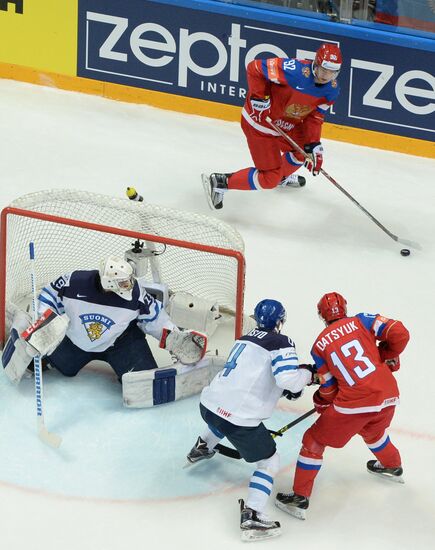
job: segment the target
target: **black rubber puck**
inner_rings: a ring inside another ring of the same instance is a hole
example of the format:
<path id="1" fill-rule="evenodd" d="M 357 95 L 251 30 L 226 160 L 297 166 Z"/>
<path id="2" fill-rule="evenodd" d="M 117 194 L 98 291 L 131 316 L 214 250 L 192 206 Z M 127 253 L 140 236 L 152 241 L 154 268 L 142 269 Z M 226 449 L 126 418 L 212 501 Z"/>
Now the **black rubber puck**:
<path id="1" fill-rule="evenodd" d="M 405 249 L 401 249 L 400 254 L 403 256 L 409 256 L 411 252 L 410 251 L 409 249 L 403 248 Z"/>

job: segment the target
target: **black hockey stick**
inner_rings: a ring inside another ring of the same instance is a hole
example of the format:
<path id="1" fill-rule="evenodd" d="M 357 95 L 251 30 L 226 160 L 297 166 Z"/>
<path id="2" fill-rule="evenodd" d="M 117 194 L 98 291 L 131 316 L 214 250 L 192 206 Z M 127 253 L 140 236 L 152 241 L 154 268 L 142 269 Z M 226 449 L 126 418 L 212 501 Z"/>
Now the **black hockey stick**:
<path id="1" fill-rule="evenodd" d="M 324 176 L 348 198 L 363 212 L 384 232 L 395 241 L 404 245 L 419 250 L 423 249 L 418 242 L 400 238 L 389 230 L 380 222 L 364 207 L 346 190 L 321 167 L 320 173 Z M 303 155 L 305 159 L 310 159 L 309 155 L 289 136 L 279 127 L 273 123 L 270 117 L 266 117 L 266 120 L 270 126 L 292 145 L 294 149 Z"/>
<path id="2" fill-rule="evenodd" d="M 281 428 L 277 431 L 269 430 L 273 438 L 280 437 L 288 430 L 304 420 L 316 412 L 315 407 L 294 420 Z M 226 446 L 219 443 L 213 448 L 218 452 L 224 456 L 231 458 L 237 459 L 241 459 L 240 453 L 235 449 Z"/>

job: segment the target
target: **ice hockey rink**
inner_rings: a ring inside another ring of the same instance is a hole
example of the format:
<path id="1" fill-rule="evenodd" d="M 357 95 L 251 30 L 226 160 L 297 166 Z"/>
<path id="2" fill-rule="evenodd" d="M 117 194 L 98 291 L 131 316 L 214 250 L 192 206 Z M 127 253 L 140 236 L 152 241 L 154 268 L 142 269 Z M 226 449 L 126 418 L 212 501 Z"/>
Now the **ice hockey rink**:
<path id="1" fill-rule="evenodd" d="M 423 250 L 405 258 L 398 254 L 401 248 L 323 177 L 308 177 L 306 188 L 255 192 L 227 193 L 223 211 L 212 213 L 207 206 L 200 181 L 200 172 L 229 171 L 252 165 L 240 125 L 4 80 L 0 84 L 0 196 L 2 209 L 20 195 L 53 188 L 86 190 L 123 197 L 127 186 L 135 186 L 148 202 L 219 217 L 236 228 L 245 239 L 247 267 L 245 309 L 249 314 L 256 303 L 265 297 L 281 300 L 289 312 L 284 331 L 295 340 L 301 363 L 310 361 L 309 350 L 322 325 L 316 314 L 316 303 L 323 293 L 335 290 L 347 296 L 350 313 L 379 313 L 402 320 L 412 335 L 397 376 L 402 397 L 389 435 L 402 453 L 405 485 L 396 484 L 368 475 L 364 464 L 372 457 L 362 441 L 356 437 L 342 450 L 327 449 L 310 504 L 308 519 L 302 523 L 270 505 L 267 513 L 282 523 L 282 537 L 256 544 L 272 548 L 347 549 L 433 549 L 435 537 L 435 397 L 433 375 L 435 232 L 435 164 L 433 160 L 325 140 L 325 169 L 393 233 L 421 243 Z M 187 549 L 234 549 L 240 547 L 238 498 L 245 497 L 252 466 L 219 456 L 189 469 L 183 469 L 186 455 L 204 425 L 198 413 L 198 396 L 149 409 L 136 410 L 123 408 L 120 387 L 111 369 L 89 368 L 70 380 L 51 370 L 44 377 L 46 426 L 64 438 L 59 451 L 44 446 L 36 437 L 33 380 L 26 377 L 16 388 L 0 373 L 0 487 L 2 547 L 11 550 L 29 548 L 50 550 Z M 302 434 L 313 420 L 313 416 L 285 434 L 277 443 L 283 466 L 275 481 L 274 491 L 289 491 Z M 275 430 L 311 408 L 311 388 L 296 402 L 283 401 L 267 425 Z"/>

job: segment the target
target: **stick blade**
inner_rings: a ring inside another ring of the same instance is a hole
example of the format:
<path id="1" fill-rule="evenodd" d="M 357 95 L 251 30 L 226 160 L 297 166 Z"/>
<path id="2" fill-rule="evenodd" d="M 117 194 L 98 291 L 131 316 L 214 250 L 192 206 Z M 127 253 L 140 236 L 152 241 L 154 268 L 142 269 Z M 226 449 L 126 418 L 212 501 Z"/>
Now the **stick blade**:
<path id="1" fill-rule="evenodd" d="M 54 433 L 48 432 L 43 422 L 38 422 L 38 435 L 39 439 L 47 445 L 53 448 L 59 448 L 63 439 L 58 435 Z"/>
<path id="2" fill-rule="evenodd" d="M 405 239 L 399 238 L 397 238 L 397 242 L 398 242 L 408 247 L 418 250 L 422 251 L 422 246 L 417 242 Z"/>
<path id="3" fill-rule="evenodd" d="M 213 211 L 215 211 L 215 209 L 211 199 L 210 186 L 210 179 L 208 175 L 202 172 L 201 177 L 204 192 L 209 208 Z"/>
<path id="4" fill-rule="evenodd" d="M 62 438 L 58 435 L 54 433 L 51 433 L 46 430 L 41 430 L 43 431 L 39 431 L 38 435 L 41 441 L 53 448 L 59 448 L 61 444 L 62 440 Z"/>
<path id="5" fill-rule="evenodd" d="M 235 459 L 240 459 L 241 457 L 240 453 L 237 450 L 218 443 L 214 448 L 213 450 L 217 451 L 220 454 L 227 457 Z"/>

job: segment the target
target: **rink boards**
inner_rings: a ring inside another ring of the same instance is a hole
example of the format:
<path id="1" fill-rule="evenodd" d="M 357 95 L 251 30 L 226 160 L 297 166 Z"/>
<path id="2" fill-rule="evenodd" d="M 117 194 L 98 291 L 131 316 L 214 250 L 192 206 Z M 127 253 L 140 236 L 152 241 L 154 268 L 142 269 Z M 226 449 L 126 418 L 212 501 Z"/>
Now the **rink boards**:
<path id="1" fill-rule="evenodd" d="M 256 57 L 311 57 L 323 41 L 340 44 L 345 61 L 339 80 L 341 93 L 325 127 L 324 136 L 328 138 L 435 158 L 435 77 L 430 71 L 434 65 L 435 45 L 433 40 L 402 35 L 310 18 L 205 0 L 162 0 L 156 1 L 128 0 L 121 3 L 115 0 L 71 0 L 59 3 L 54 0 L 29 0 L 25 2 L 10 2 L 0 9 L 0 31 L 5 40 L 0 55 L 0 76 L 50 86 L 100 95 L 109 98 L 148 104 L 167 109 L 229 120 L 238 120 L 246 92 L 245 65 Z"/>

